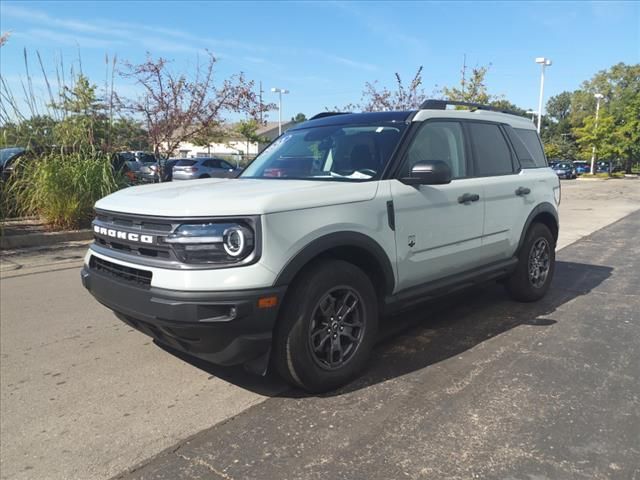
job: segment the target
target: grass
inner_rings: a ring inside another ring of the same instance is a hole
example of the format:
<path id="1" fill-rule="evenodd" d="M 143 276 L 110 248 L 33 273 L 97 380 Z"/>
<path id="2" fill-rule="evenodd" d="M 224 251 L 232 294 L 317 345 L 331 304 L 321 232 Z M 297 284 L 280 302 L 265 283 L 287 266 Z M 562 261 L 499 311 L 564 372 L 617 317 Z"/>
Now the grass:
<path id="1" fill-rule="evenodd" d="M 3 216 L 9 213 L 25 216 L 37 215 L 53 229 L 58 230 L 83 228 L 89 226 L 93 215 L 93 206 L 97 200 L 124 186 L 124 178 L 113 171 L 108 155 L 97 151 L 91 152 L 75 152 L 71 153 L 53 152 L 43 156 L 34 157 L 24 156 L 17 161 L 15 173 L 9 183 L 3 187 L 2 210 Z"/>

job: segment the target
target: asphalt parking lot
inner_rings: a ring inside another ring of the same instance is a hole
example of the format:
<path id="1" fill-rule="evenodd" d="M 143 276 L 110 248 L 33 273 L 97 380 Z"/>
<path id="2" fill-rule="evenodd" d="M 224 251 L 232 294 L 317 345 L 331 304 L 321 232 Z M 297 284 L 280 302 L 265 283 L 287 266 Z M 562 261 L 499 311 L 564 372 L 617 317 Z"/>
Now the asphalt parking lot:
<path id="1" fill-rule="evenodd" d="M 0 326 L 1 474 L 2 479 L 203 478 L 516 478 L 640 478 L 640 352 L 640 244 L 640 181 L 564 182 L 557 272 L 551 293 L 536 305 L 509 302 L 499 285 L 491 284 L 428 304 L 388 321 L 386 334 L 375 352 L 372 365 L 361 379 L 329 396 L 309 397 L 288 388 L 276 379 L 248 376 L 238 369 L 219 369 L 164 351 L 116 319 L 82 290 L 77 273 L 83 245 L 61 251 L 3 255 Z"/>

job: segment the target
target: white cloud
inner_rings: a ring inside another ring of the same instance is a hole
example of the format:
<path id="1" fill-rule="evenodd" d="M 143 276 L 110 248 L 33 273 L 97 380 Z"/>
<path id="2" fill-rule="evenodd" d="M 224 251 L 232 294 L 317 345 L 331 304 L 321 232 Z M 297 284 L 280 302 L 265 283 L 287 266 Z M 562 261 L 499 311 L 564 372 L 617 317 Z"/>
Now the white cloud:
<path id="1" fill-rule="evenodd" d="M 103 39 L 99 38 L 67 33 L 62 33 L 48 29 L 39 28 L 29 29 L 24 32 L 15 32 L 14 37 L 32 40 L 41 40 L 45 42 L 55 42 L 56 44 L 70 46 L 80 46 L 88 48 L 97 48 L 104 49 L 113 47 L 119 45 L 125 45 L 125 42 L 114 39 Z"/>
<path id="2" fill-rule="evenodd" d="M 248 55 L 241 57 L 217 51 L 218 48 L 249 51 L 253 53 L 267 53 L 274 50 L 280 54 L 287 51 L 294 55 L 301 54 L 322 58 L 333 63 L 358 70 L 377 71 L 376 66 L 369 63 L 344 57 L 316 49 L 299 49 L 283 47 L 274 48 L 230 39 L 220 39 L 198 36 L 180 30 L 158 26 L 125 22 L 117 22 L 105 20 L 85 21 L 74 19 L 54 17 L 43 11 L 11 4 L 1 3 L 0 12 L 4 18 L 17 18 L 28 22 L 43 25 L 39 28 L 32 28 L 24 34 L 16 32 L 16 36 L 35 38 L 61 45 L 108 49 L 115 46 L 138 45 L 146 49 L 164 52 L 184 52 L 201 55 L 208 48 L 218 58 L 241 59 L 247 62 L 266 66 L 277 67 L 277 65 L 260 56 Z M 50 29 L 53 27 L 60 27 L 60 31 Z"/>

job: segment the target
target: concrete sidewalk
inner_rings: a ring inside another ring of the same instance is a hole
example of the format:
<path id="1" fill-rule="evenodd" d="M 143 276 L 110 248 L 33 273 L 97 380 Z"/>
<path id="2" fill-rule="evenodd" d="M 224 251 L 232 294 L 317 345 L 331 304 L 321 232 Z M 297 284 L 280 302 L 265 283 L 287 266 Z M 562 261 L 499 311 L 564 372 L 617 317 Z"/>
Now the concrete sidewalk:
<path id="1" fill-rule="evenodd" d="M 179 479 L 418 479 L 640 479 L 640 317 L 640 245 L 636 238 L 640 228 L 640 213 L 636 213 L 569 246 L 559 254 L 556 275 L 549 295 L 535 305 L 510 302 L 500 286 L 493 284 L 418 309 L 394 320 L 405 324 L 408 330 L 376 348 L 373 363 L 365 376 L 340 391 L 321 397 L 308 397 L 295 390 L 266 401 L 174 447 L 131 472 L 117 477 L 122 480 Z"/>

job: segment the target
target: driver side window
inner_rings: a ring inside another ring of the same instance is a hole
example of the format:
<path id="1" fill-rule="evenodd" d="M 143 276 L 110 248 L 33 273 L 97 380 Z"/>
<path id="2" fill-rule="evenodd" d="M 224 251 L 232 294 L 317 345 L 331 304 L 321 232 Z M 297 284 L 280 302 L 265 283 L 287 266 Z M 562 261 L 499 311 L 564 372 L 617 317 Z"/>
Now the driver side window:
<path id="1" fill-rule="evenodd" d="M 401 172 L 401 176 L 409 176 L 412 168 L 417 162 L 432 161 L 442 161 L 448 164 L 452 173 L 452 178 L 464 178 L 468 175 L 464 143 L 464 136 L 460 123 L 448 121 L 444 122 L 432 121 L 423 123 L 407 152 L 405 162 Z"/>

